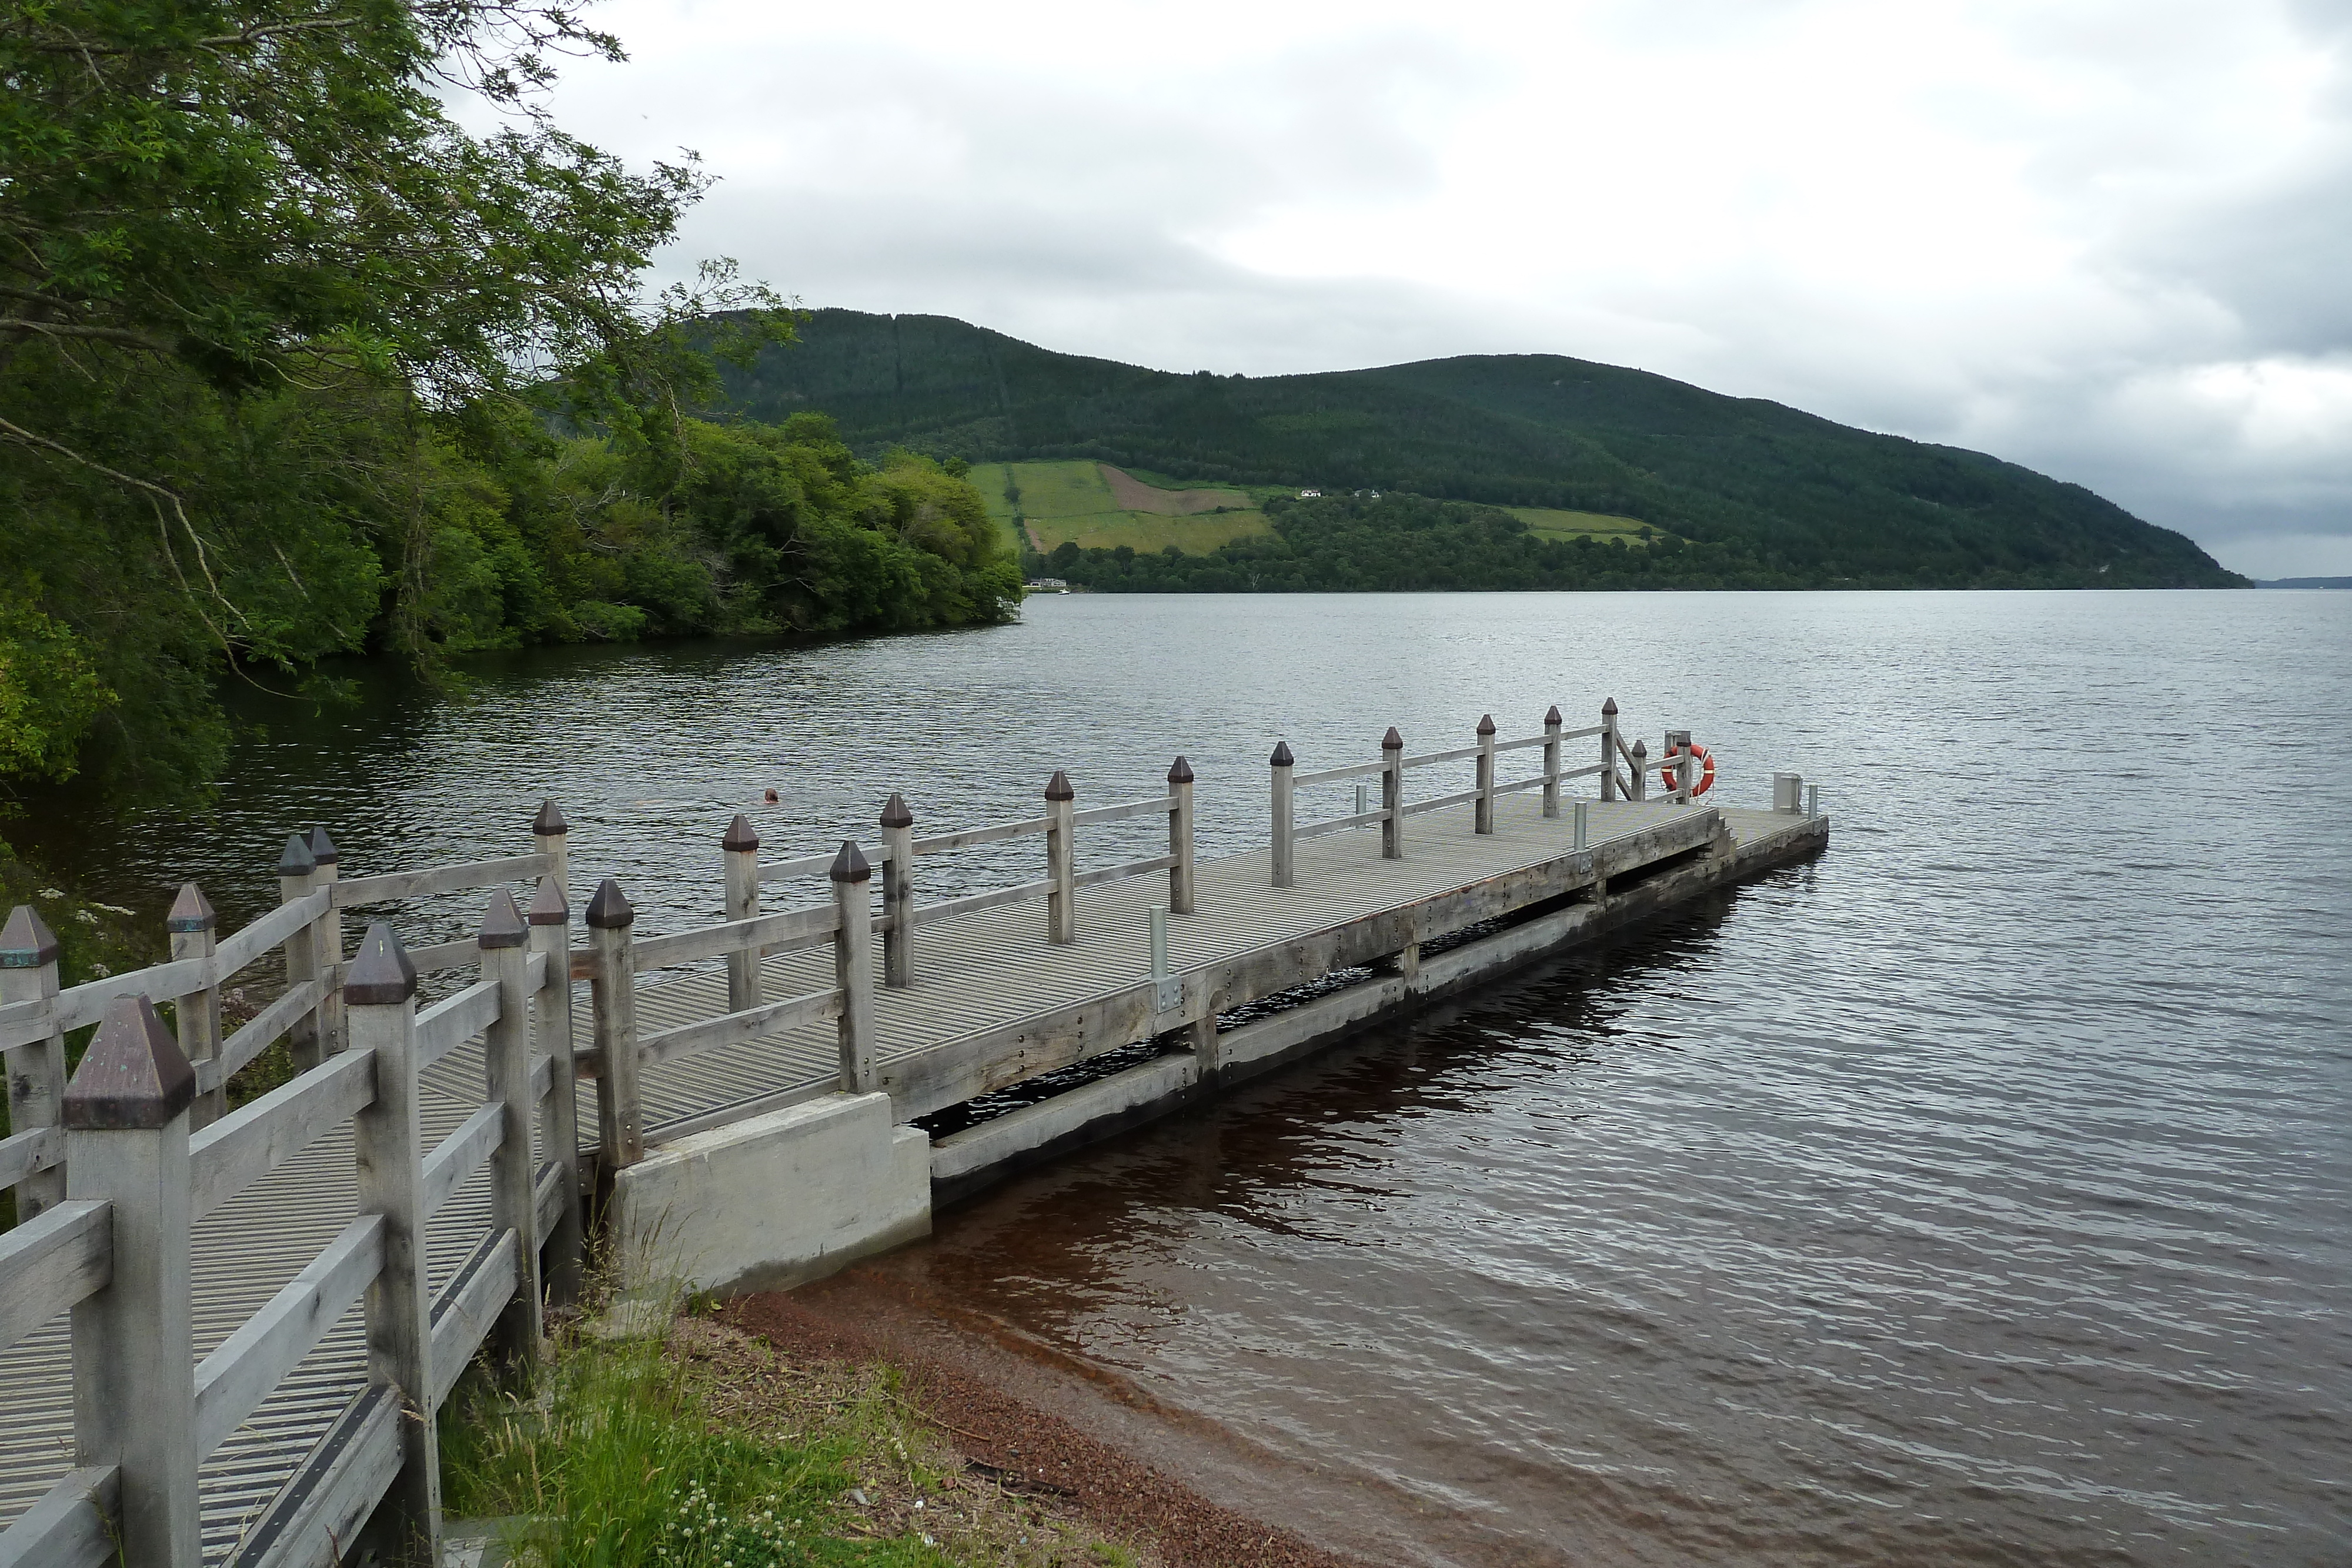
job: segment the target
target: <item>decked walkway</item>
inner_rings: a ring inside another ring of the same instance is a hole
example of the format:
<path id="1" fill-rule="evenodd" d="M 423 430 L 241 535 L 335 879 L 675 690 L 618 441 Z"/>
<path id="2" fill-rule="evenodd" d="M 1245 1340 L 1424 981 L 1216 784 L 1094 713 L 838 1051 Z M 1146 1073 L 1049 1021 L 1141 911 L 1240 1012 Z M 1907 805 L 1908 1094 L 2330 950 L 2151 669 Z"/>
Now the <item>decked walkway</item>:
<path id="1" fill-rule="evenodd" d="M 903 1121 L 935 1109 L 910 1062 L 1132 989 L 1150 978 L 1150 910 L 1167 902 L 1166 876 L 1145 873 L 1079 891 L 1075 944 L 1051 946 L 1041 900 L 950 916 L 918 927 L 914 985 L 876 988 L 877 1066 Z M 1470 805 L 1412 818 L 1402 860 L 1381 860 L 1377 828 L 1334 833 L 1296 844 L 1296 886 L 1271 887 L 1268 852 L 1244 852 L 1198 866 L 1196 914 L 1168 921 L 1169 970 L 1180 977 L 1557 861 L 1571 851 L 1571 812 L 1545 820 L 1532 794 L 1497 799 L 1495 833 L 1474 835 Z M 200 1359 L 256 1312 L 352 1219 L 356 1199 L 349 1128 L 324 1138 L 202 1221 L 195 1229 L 195 1354 Z M 201 1470 L 206 1562 L 231 1561 L 245 1532 L 367 1383 L 358 1305 Z M 644 1071 L 640 1092 L 651 1144 L 833 1092 L 840 1072 L 835 1026 L 823 1020 Z M 22 1513 L 70 1468 L 73 1427 L 66 1320 L 58 1319 L 0 1356 L 0 1527 Z M 1815 824 L 1796 815 L 1658 802 L 1589 802 L 1591 847 L 1601 851 L 1683 819 L 1719 817 L 1745 852 Z M 441 1059 L 423 1077 L 425 1146 L 455 1130 L 485 1102 L 480 1046 L 475 1041 Z M 709 967 L 640 981 L 636 1005 L 643 1028 L 658 1030 L 728 1011 L 726 976 Z M 485 1177 L 478 1173 L 429 1222 L 431 1270 L 436 1290 L 460 1265 L 488 1226 Z M 764 959 L 765 991 L 772 998 L 823 990 L 835 984 L 831 949 L 818 947 Z M 596 1085 L 582 1083 L 579 1125 L 593 1140 Z M 1126 1043 L 1135 1034 L 1090 1041 L 1072 1053 L 1083 1057 Z M 588 1008 L 574 1008 L 574 1037 L 588 1045 Z M 1223 996 L 1220 1009 L 1257 998 Z"/>

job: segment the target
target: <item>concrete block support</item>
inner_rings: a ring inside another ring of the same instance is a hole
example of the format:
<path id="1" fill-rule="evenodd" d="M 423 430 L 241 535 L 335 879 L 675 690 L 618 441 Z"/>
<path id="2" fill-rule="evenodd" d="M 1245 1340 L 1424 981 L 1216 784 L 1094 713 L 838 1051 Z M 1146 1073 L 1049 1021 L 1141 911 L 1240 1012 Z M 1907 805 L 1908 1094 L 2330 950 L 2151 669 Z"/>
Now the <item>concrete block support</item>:
<path id="1" fill-rule="evenodd" d="M 617 1173 L 613 1194 L 612 1230 L 630 1291 L 745 1291 L 794 1286 L 930 1231 L 930 1162 L 929 1138 L 919 1128 L 894 1126 L 887 1094 L 833 1094 L 657 1146 L 640 1162 Z"/>

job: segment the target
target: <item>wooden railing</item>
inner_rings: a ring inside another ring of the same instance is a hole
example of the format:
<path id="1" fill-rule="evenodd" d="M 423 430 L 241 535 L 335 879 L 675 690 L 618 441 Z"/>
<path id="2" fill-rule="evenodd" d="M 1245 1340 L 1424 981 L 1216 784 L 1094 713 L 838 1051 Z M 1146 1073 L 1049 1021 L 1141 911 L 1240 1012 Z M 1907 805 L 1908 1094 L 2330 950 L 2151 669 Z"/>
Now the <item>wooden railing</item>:
<path id="1" fill-rule="evenodd" d="M 635 937 L 634 909 L 618 883 L 607 878 L 587 907 L 590 948 L 574 957 L 573 972 L 592 983 L 595 1023 L 593 1043 L 579 1052 L 578 1070 L 598 1081 L 600 1155 L 608 1169 L 636 1164 L 645 1152 L 641 1074 L 645 1070 L 802 1025 L 831 1020 L 835 1026 L 841 1090 L 865 1093 L 875 1087 L 874 985 L 902 988 L 914 983 L 916 931 L 935 921 L 1020 902 L 1047 901 L 1047 941 L 1064 946 L 1076 941 L 1076 894 L 1084 887 L 1166 871 L 1170 910 L 1190 915 L 1194 904 L 1193 773 L 1181 756 L 1171 766 L 1163 796 L 1079 810 L 1066 773 L 1057 770 L 1045 788 L 1045 815 L 917 839 L 911 809 L 894 792 L 879 815 L 880 843 L 871 849 L 848 840 L 834 853 L 762 863 L 756 829 L 740 814 L 720 840 L 726 923 L 654 937 Z M 919 901 L 916 869 L 924 857 L 1039 835 L 1045 839 L 1045 877 L 926 904 Z M 727 963 L 729 1011 L 647 1035 L 636 1024 L 635 977 L 647 971 L 722 959 Z M 1076 852 L 1078 829 L 1156 815 L 1168 819 L 1169 852 L 1080 872 Z M 829 943 L 835 954 L 834 987 L 774 1001 L 765 997 L 762 958 Z M 832 883 L 830 904 L 761 913 L 761 885 L 822 875 Z M 873 910 L 871 881 L 877 864 L 882 871 L 881 911 Z M 883 949 L 878 977 L 872 949 L 877 934 Z"/>
<path id="2" fill-rule="evenodd" d="M 1561 813 L 1563 783 L 1598 776 L 1602 800 L 1646 799 L 1648 777 L 1654 769 L 1664 781 L 1668 762 L 1650 763 L 1643 741 L 1627 747 L 1620 737 L 1614 699 L 1603 703 L 1601 725 L 1566 731 L 1557 706 L 1548 711 L 1542 733 L 1500 741 L 1492 716 L 1481 717 L 1473 746 L 1407 757 L 1402 737 L 1392 726 L 1382 739 L 1381 758 L 1300 774 L 1287 742 L 1278 742 L 1271 757 L 1271 883 L 1286 888 L 1296 884 L 1296 842 L 1326 834 L 1373 827 L 1381 829 L 1382 858 L 1402 857 L 1405 820 L 1417 814 L 1473 803 L 1473 832 L 1485 835 L 1495 831 L 1495 800 L 1501 795 L 1540 789 L 1543 817 L 1555 818 Z M 1307 787 L 1370 779 L 1378 779 L 1381 801 L 1369 808 L 1360 789 L 1356 811 L 1302 823 L 1296 821 L 1296 791 Z M 1472 789 L 1418 800 L 1406 799 L 1406 775 L 1412 769 L 1475 759 L 1476 782 Z M 1541 769 L 1531 777 L 1497 783 L 1496 769 L 1501 754 L 1541 747 Z M 1600 762 L 1573 769 L 1562 767 L 1565 743 L 1597 737 L 1601 745 Z M 1695 780 L 1685 732 L 1674 793 L 1686 804 Z M 1584 848 L 1590 831 L 1585 804 L 1576 803 L 1576 847 Z M 1630 776 L 1616 769 L 1621 757 L 1630 768 Z"/>
<path id="3" fill-rule="evenodd" d="M 0 1562 L 28 1568 L 126 1563 L 194 1568 L 202 1561 L 197 1470 L 363 1298 L 370 1386 L 238 1548 L 240 1565 L 333 1559 L 382 1505 L 426 1561 L 438 1561 L 436 1409 L 486 1340 L 504 1360 L 529 1362 L 540 1348 L 542 1241 L 556 1242 L 552 1270 L 577 1277 L 577 1173 L 570 1119 L 569 935 L 560 884 L 546 875 L 527 918 L 501 886 L 471 944 L 480 979 L 420 1011 L 416 967 L 389 925 L 373 925 L 352 962 L 336 965 L 343 1047 L 253 1103 L 198 1127 L 202 1079 L 144 989 L 117 985 L 47 1133 L 62 1140 L 66 1193 L 0 1239 L 0 1350 L 70 1311 L 77 1468 L 0 1535 Z M 199 1364 L 192 1356 L 194 1225 L 345 1124 L 352 1129 L 358 1217 Z M 419 1078 L 440 1057 L 478 1034 L 484 1040 L 485 1103 L 436 1147 L 422 1143 Z M 425 1226 L 453 1191 L 487 1168 L 490 1220 L 468 1259 L 436 1295 L 426 1288 Z M 314 925 L 333 901 L 316 887 L 194 963 L 208 984 L 245 955 Z M 464 867 L 394 883 L 384 878 L 341 883 L 368 899 L 463 885 Z M 47 1016 L 60 1030 L 99 1003 L 65 992 Z M 502 875 L 548 862 L 544 853 L 491 864 Z M 535 1129 L 551 1157 L 533 1167 Z M 183 975 L 166 987 L 184 998 L 193 988 Z"/>
<path id="4" fill-rule="evenodd" d="M 531 823 L 535 849 L 529 854 L 352 878 L 339 878 L 339 852 L 323 827 L 288 838 L 278 866 L 280 905 L 226 938 L 215 939 L 215 910 L 196 883 L 184 883 L 167 917 L 171 960 L 59 990 L 57 940 L 32 905 L 16 906 L 0 934 L 0 1050 L 5 1052 L 11 1136 L 0 1140 L 0 1188 L 14 1187 L 20 1223 L 61 1198 L 68 1184 L 63 1139 L 57 1133 L 66 1082 L 66 1035 L 97 1022 L 113 1000 L 134 996 L 172 1009 L 178 1046 L 195 1074 L 192 1124 L 200 1131 L 227 1113 L 229 1082 L 271 1045 L 285 1040 L 298 1071 L 317 1066 L 343 1046 L 341 913 L 344 909 L 537 879 L 551 881 L 560 900 L 567 874 L 567 827 L 553 800 L 547 800 Z M 271 958 L 282 955 L 286 988 L 252 1019 L 223 1039 L 222 989 Z M 420 974 L 478 963 L 478 944 L 470 939 L 423 949 L 412 956 Z"/>

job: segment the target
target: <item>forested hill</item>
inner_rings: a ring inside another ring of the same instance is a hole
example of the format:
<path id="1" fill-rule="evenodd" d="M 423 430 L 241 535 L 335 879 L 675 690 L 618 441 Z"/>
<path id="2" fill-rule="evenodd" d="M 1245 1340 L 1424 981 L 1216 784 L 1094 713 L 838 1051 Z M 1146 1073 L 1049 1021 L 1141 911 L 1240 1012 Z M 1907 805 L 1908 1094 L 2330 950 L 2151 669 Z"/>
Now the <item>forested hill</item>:
<path id="1" fill-rule="evenodd" d="M 834 415 L 851 446 L 870 455 L 894 445 L 974 461 L 1087 457 L 1191 481 L 1406 491 L 1432 497 L 1633 517 L 1673 537 L 1712 547 L 1732 580 L 1822 586 L 1860 584 L 1933 587 L 2244 586 L 2183 535 L 2146 523 L 2090 491 L 1980 454 L 1860 431 L 1766 401 L 1727 397 L 1657 375 L 1553 355 L 1467 356 L 1373 370 L 1268 378 L 1171 373 L 1051 351 L 950 318 L 817 310 L 794 346 L 767 349 L 751 370 L 727 372 L 731 410 L 764 421 L 814 407 Z"/>

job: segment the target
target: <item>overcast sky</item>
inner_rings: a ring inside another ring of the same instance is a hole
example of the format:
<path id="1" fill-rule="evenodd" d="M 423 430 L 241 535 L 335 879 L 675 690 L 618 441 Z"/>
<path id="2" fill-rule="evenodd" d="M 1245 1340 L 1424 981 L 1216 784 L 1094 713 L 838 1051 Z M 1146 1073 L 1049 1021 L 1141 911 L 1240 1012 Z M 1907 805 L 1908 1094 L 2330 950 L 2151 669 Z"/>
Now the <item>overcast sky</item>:
<path id="1" fill-rule="evenodd" d="M 632 50 L 625 66 L 572 66 L 553 106 L 566 128 L 638 161 L 696 148 L 721 183 L 690 218 L 674 266 L 720 254 L 809 305 L 957 316 L 1049 347 L 1180 371 L 1281 372 L 1371 366 L 1462 352 L 1552 351 L 1647 369 L 1735 395 L 1769 397 L 1850 423 L 1985 450 L 2095 488 L 2253 575 L 2352 574 L 2352 0 L 1705 0 L 1297 4 L 1291 0 L 791 5 L 745 0 L 610 0 L 592 13 Z"/>

